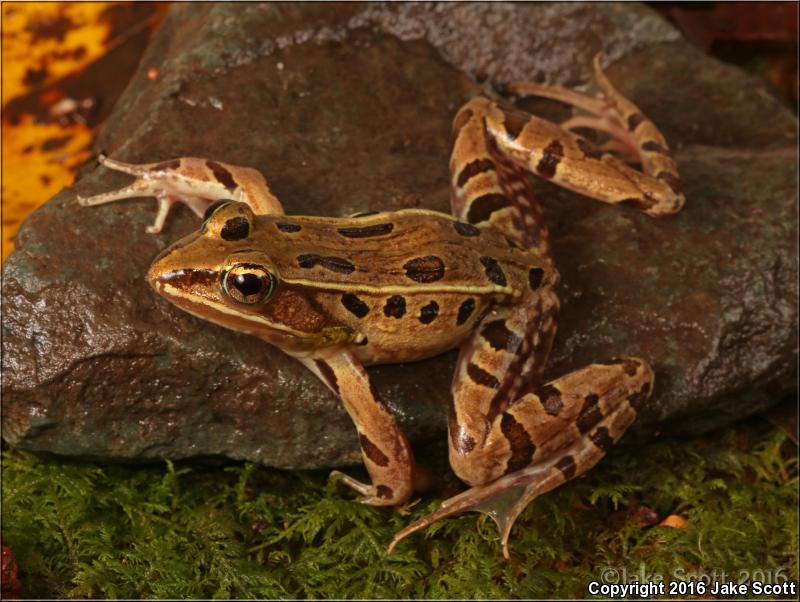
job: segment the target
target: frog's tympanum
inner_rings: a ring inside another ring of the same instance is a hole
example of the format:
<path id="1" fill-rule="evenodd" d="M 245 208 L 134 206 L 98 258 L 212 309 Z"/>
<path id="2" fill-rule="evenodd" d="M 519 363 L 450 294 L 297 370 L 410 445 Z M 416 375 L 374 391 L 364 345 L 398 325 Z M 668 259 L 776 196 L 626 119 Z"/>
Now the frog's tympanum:
<path id="1" fill-rule="evenodd" d="M 340 399 L 354 422 L 371 482 L 363 483 L 345 475 L 342 480 L 361 495 L 359 502 L 379 506 L 403 504 L 414 492 L 415 466 L 410 445 L 371 384 L 364 365 L 420 360 L 459 347 L 449 412 L 449 458 L 454 472 L 472 488 L 444 502 L 440 509 L 399 532 L 390 545 L 444 517 L 470 510 L 487 511 L 500 526 L 504 555 L 513 521 L 532 499 L 588 471 L 620 438 L 650 395 L 655 377 L 646 360 L 630 357 L 597 362 L 546 383 L 540 381 L 556 330 L 558 275 L 550 255 L 548 233 L 526 171 L 602 202 L 631 206 L 655 217 L 678 212 L 684 202 L 676 167 L 661 132 L 632 103 L 617 93 L 600 70 L 598 55 L 593 66 L 600 93 L 594 97 L 559 88 L 517 83 L 512 92 L 550 97 L 583 110 L 560 126 L 480 97 L 469 102 L 456 113 L 450 169 L 452 216 L 426 209 L 371 213 L 342 218 L 287 215 L 259 172 L 207 159 L 187 158 L 137 165 L 101 157 L 102 165 L 137 177 L 133 183 L 119 190 L 78 200 L 86 206 L 147 195 L 158 199 L 158 215 L 148 232 L 160 232 L 172 204 L 182 201 L 204 219 L 200 229 L 167 248 L 151 265 L 147 278 L 154 289 L 172 303 L 198 317 L 262 338 L 303 363 Z M 598 147 L 570 131 L 589 127 L 608 134 L 609 141 Z M 625 163 L 640 163 L 641 172 Z"/>

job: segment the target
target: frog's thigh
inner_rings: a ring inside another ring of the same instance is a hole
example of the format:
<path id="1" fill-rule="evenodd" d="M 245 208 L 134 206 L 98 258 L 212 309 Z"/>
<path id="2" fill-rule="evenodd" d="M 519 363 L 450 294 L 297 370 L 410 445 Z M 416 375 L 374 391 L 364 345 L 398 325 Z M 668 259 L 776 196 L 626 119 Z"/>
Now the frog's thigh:
<path id="1" fill-rule="evenodd" d="M 371 384 L 368 375 L 358 359 L 347 351 L 318 358 L 305 358 L 301 360 L 312 371 L 335 393 L 340 397 L 358 432 L 363 459 L 372 481 L 371 485 L 361 483 L 350 477 L 344 477 L 344 482 L 364 496 L 358 501 L 372 505 L 395 505 L 406 501 L 413 492 L 413 478 L 414 460 L 409 444 L 397 425 L 393 416 L 381 401 Z"/>
<path id="2" fill-rule="evenodd" d="M 491 227 L 500 232 L 523 248 L 534 249 L 544 256 L 549 253 L 548 233 L 541 208 L 535 197 L 527 175 L 522 169 L 497 152 L 495 145 L 491 143 L 486 135 L 484 123 L 487 111 L 497 110 L 488 100 L 479 98 L 467 103 L 456 115 L 453 125 L 454 143 L 449 163 L 452 214 L 457 218 L 480 227 Z"/>
<path id="3" fill-rule="evenodd" d="M 501 474 L 498 458 L 505 452 L 496 448 L 499 441 L 487 439 L 493 424 L 508 408 L 512 402 L 539 382 L 555 335 L 558 300 L 552 291 L 544 289 L 541 293 L 515 305 L 497 307 L 485 316 L 473 334 L 461 347 L 452 386 L 452 404 L 450 409 L 449 430 L 450 462 L 457 474 L 469 484 L 486 483 Z"/>
<path id="4" fill-rule="evenodd" d="M 475 387 L 491 388 L 489 381 L 474 382 L 461 387 L 461 397 L 454 397 L 454 412 L 455 424 L 451 424 L 450 453 L 451 465 L 460 478 L 473 485 L 480 485 L 543 463 L 557 460 L 553 474 L 547 476 L 549 489 L 584 472 L 593 466 L 622 435 L 635 418 L 638 408 L 650 395 L 653 381 L 652 371 L 647 363 L 637 358 L 627 358 L 589 366 L 568 374 L 507 403 L 505 408 L 492 415 L 492 406 L 485 414 L 473 395 L 482 392 Z M 500 385 L 493 390 L 498 398 L 505 394 Z"/>
<path id="5" fill-rule="evenodd" d="M 82 206 L 92 206 L 135 197 L 155 197 L 158 201 L 158 212 L 155 223 L 147 230 L 156 234 L 161 230 L 172 205 L 183 202 L 199 216 L 203 216 L 207 208 L 218 199 L 231 199 L 246 202 L 256 214 L 283 214 L 283 207 L 271 192 L 265 179 L 257 170 L 230 165 L 206 159 L 185 157 L 157 163 L 143 164 L 126 163 L 101 156 L 97 159 L 104 167 L 136 176 L 134 182 L 118 190 L 89 197 L 77 197 Z"/>

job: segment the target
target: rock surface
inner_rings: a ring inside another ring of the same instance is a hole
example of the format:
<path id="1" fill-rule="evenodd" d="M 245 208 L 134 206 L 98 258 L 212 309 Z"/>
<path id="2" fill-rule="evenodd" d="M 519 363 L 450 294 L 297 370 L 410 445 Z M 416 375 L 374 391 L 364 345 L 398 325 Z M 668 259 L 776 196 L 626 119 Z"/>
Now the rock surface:
<path id="1" fill-rule="evenodd" d="M 657 390 L 634 429 L 639 434 L 700 432 L 764 409 L 792 390 L 796 379 L 797 279 L 797 120 L 755 78 L 700 54 L 648 9 L 632 4 L 467 5 L 177 4 L 162 24 L 95 147 L 126 161 L 151 162 L 189 154 L 261 169 L 289 213 L 339 215 L 356 211 L 416 207 L 448 210 L 447 170 L 451 118 L 462 103 L 485 90 L 473 80 L 500 85 L 517 78 L 571 86 L 586 81 L 592 55 L 605 49 L 610 79 L 660 126 L 674 150 L 689 202 L 680 214 L 661 220 L 597 203 L 536 180 L 535 184 L 549 221 L 562 280 L 560 331 L 547 373 L 552 377 L 598 359 L 631 353 L 650 359 L 656 370 Z M 149 262 L 168 244 L 198 226 L 187 210 L 178 211 L 160 236 L 143 231 L 154 217 L 154 201 L 130 201 L 92 209 L 79 208 L 74 197 L 124 185 L 128 177 L 88 165 L 74 187 L 64 191 L 25 221 L 3 273 L 3 435 L 9 443 L 27 449 L 93 457 L 128 459 L 221 455 L 285 467 L 323 467 L 360 461 L 354 428 L 336 399 L 302 366 L 266 344 L 190 317 L 156 296 L 143 280 Z M 370 368 L 370 374 L 414 444 L 443 438 L 454 352 L 422 363 Z M 519 103 L 560 120 L 566 110 L 545 101 Z M 157 81 L 147 79 L 149 67 L 159 67 Z"/>

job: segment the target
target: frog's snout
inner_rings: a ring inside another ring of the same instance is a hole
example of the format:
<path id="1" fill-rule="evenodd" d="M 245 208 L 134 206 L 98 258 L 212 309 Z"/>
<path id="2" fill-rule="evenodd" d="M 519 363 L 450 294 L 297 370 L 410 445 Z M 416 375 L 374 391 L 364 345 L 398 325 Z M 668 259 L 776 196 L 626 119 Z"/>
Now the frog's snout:
<path id="1" fill-rule="evenodd" d="M 161 293 L 161 288 L 163 284 L 171 279 L 175 270 L 170 268 L 168 258 L 172 251 L 174 244 L 164 249 L 152 262 L 147 273 L 147 281 L 150 286 L 157 291 Z"/>
<path id="2" fill-rule="evenodd" d="M 147 273 L 147 281 L 150 286 L 158 292 L 163 294 L 163 286 L 170 282 L 174 282 L 177 276 L 186 272 L 181 257 L 180 249 L 185 246 L 182 241 L 177 241 L 160 252 L 152 262 Z"/>
<path id="3" fill-rule="evenodd" d="M 214 295 L 218 287 L 219 273 L 214 263 L 210 261 L 202 244 L 197 244 L 198 235 L 192 234 L 166 248 L 153 260 L 147 273 L 147 282 L 156 292 L 175 302 L 179 299 L 196 301 Z"/>

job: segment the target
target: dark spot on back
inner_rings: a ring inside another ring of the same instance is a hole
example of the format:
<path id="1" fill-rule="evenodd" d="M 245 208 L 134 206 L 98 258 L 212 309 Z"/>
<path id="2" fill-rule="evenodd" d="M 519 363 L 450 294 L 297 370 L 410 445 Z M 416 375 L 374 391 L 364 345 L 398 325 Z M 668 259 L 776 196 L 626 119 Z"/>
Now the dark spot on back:
<path id="1" fill-rule="evenodd" d="M 323 360 L 316 359 L 318 360 L 314 360 L 315 364 L 326 382 L 332 390 L 339 394 L 339 389 L 337 379 L 335 373 L 329 364 L 328 364 Z"/>
<path id="2" fill-rule="evenodd" d="M 237 185 L 231 173 L 222 165 L 212 160 L 207 160 L 206 164 L 211 170 L 213 175 L 217 181 L 230 191 L 236 190 Z"/>
<path id="3" fill-rule="evenodd" d="M 325 257 L 314 254 L 305 254 L 297 257 L 298 265 L 303 268 L 312 268 L 317 265 L 334 272 L 346 274 L 349 274 L 355 271 L 355 266 L 345 259 L 336 257 Z"/>
<path id="4" fill-rule="evenodd" d="M 360 445 L 363 452 L 372 462 L 379 466 L 386 467 L 389 463 L 389 458 L 373 443 L 363 434 L 359 433 Z"/>
<path id="5" fill-rule="evenodd" d="M 457 319 L 457 325 L 461 325 L 465 323 L 469 318 L 472 314 L 476 306 L 475 299 L 470 298 L 463 301 L 461 305 L 458 312 Z"/>
<path id="6" fill-rule="evenodd" d="M 226 221 L 220 232 L 221 238 L 227 241 L 243 240 L 249 236 L 250 227 L 247 219 L 243 217 L 235 217 Z"/>
<path id="7" fill-rule="evenodd" d="M 406 301 L 402 296 L 394 295 L 387 299 L 386 303 L 383 310 L 386 317 L 400 318 L 406 313 Z"/>
<path id="8" fill-rule="evenodd" d="M 536 172 L 541 176 L 547 179 L 551 178 L 555 175 L 557 167 L 563 156 L 563 147 L 558 140 L 554 140 L 544 149 L 542 157 L 536 167 Z"/>
<path id="9" fill-rule="evenodd" d="M 669 151 L 656 142 L 654 141 L 648 141 L 641 145 L 641 149 L 648 152 L 653 152 L 661 154 L 668 155 Z"/>
<path id="10" fill-rule="evenodd" d="M 151 167 L 149 171 L 155 172 L 159 171 L 174 170 L 180 168 L 180 159 L 175 159 L 171 160 L 158 163 Z"/>
<path id="11" fill-rule="evenodd" d="M 431 301 L 430 303 L 425 306 L 421 308 L 420 312 L 419 321 L 424 324 L 428 324 L 432 322 L 438 315 L 439 309 L 439 305 L 435 301 Z"/>
<path id="12" fill-rule="evenodd" d="M 566 456 L 555 464 L 555 468 L 561 471 L 564 476 L 566 480 L 570 480 L 575 474 L 577 468 L 573 456 Z"/>
<path id="13" fill-rule="evenodd" d="M 508 328 L 502 318 L 485 324 L 481 330 L 481 335 L 496 351 L 506 351 L 515 354 L 522 339 Z"/>
<path id="14" fill-rule="evenodd" d="M 628 119 L 627 125 L 630 132 L 633 132 L 638 126 L 640 124 L 645 121 L 645 117 L 639 113 L 633 113 Z"/>
<path id="15" fill-rule="evenodd" d="M 563 401 L 561 397 L 561 393 L 557 388 L 552 385 L 546 385 L 536 392 L 540 400 L 545 411 L 548 415 L 555 416 L 559 414 L 563 407 Z"/>
<path id="16" fill-rule="evenodd" d="M 337 232 L 344 237 L 353 238 L 365 238 L 379 236 L 388 234 L 392 232 L 395 224 L 389 223 L 383 223 L 363 227 L 343 228 L 338 229 Z"/>
<path id="17" fill-rule="evenodd" d="M 606 452 L 614 445 L 614 441 L 610 435 L 607 427 L 601 426 L 593 433 L 588 437 L 601 451 Z"/>
<path id="18" fill-rule="evenodd" d="M 508 441 L 512 452 L 511 458 L 508 461 L 505 474 L 515 472 L 530 465 L 536 448 L 525 428 L 510 413 L 504 413 L 501 418 L 501 430 Z"/>
<path id="19" fill-rule="evenodd" d="M 410 260 L 403 265 L 403 268 L 406 272 L 406 276 L 410 279 L 422 283 L 429 283 L 439 280 L 444 277 L 445 272 L 445 268 L 443 260 L 436 256 L 425 256 Z"/>
<path id="20" fill-rule="evenodd" d="M 474 237 L 480 235 L 480 229 L 470 224 L 457 221 L 453 223 L 454 228 L 459 235 L 467 237 Z"/>
<path id="21" fill-rule="evenodd" d="M 480 261 L 485 268 L 485 274 L 490 281 L 500 286 L 507 286 L 507 281 L 505 275 L 501 267 L 495 259 L 487 256 L 481 256 Z"/>
<path id="22" fill-rule="evenodd" d="M 354 294 L 350 293 L 345 293 L 341 298 L 342 305 L 350 312 L 358 318 L 364 318 L 369 312 L 369 306 Z"/>
<path id="23" fill-rule="evenodd" d="M 477 384 L 493 389 L 497 389 L 500 385 L 500 384 L 496 377 L 487 372 L 475 364 L 470 362 L 467 366 L 467 373 L 471 380 Z"/>
<path id="24" fill-rule="evenodd" d="M 529 283 L 530 289 L 534 291 L 538 289 L 541 284 L 544 274 L 544 269 L 536 267 L 538 268 L 531 268 L 529 271 Z"/>
<path id="25" fill-rule="evenodd" d="M 278 229 L 282 232 L 289 233 L 293 233 L 301 231 L 302 227 L 300 225 L 288 223 L 276 222 L 275 224 Z"/>
<path id="26" fill-rule="evenodd" d="M 508 196 L 498 193 L 487 193 L 471 201 L 467 215 L 467 220 L 472 224 L 489 220 L 492 213 L 499 210 L 512 205 L 512 201 Z"/>
<path id="27" fill-rule="evenodd" d="M 473 177 L 484 172 L 495 169 L 494 162 L 489 159 L 483 158 L 473 160 L 462 169 L 457 178 L 456 183 L 457 187 L 462 187 Z"/>
<path id="28" fill-rule="evenodd" d="M 531 116 L 521 111 L 513 110 L 503 110 L 504 120 L 504 126 L 508 135 L 508 139 L 512 141 L 516 139 L 529 121 Z"/>

